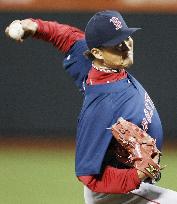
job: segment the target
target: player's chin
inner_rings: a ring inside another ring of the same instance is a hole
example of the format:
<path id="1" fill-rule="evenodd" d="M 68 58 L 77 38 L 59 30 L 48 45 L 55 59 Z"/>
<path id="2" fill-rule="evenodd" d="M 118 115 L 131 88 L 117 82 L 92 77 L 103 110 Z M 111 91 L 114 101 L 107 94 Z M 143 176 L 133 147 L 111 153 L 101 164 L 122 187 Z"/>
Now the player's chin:
<path id="1" fill-rule="evenodd" d="M 132 64 L 133 66 L 133 62 L 124 62 L 121 66 L 121 68 L 126 69 L 130 68 L 131 66 Z"/>
<path id="2" fill-rule="evenodd" d="M 134 63 L 130 64 L 126 64 L 124 67 L 124 69 L 129 69 L 133 64 Z"/>
<path id="3" fill-rule="evenodd" d="M 129 68 L 132 64 L 133 66 L 133 58 L 131 57 L 126 59 L 123 61 L 123 65 L 125 68 Z"/>

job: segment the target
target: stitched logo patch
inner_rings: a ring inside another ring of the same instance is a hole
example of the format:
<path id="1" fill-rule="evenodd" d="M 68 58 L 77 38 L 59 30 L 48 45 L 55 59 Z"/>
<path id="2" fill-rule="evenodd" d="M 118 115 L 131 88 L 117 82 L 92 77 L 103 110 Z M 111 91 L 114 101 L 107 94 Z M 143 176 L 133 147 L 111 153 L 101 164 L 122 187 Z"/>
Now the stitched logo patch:
<path id="1" fill-rule="evenodd" d="M 145 106 L 144 111 L 145 117 L 143 119 L 141 124 L 143 128 L 143 130 L 147 131 L 148 129 L 148 124 L 152 122 L 152 118 L 154 111 L 155 107 L 151 99 L 147 93 L 146 91 L 145 93 Z"/>
<path id="2" fill-rule="evenodd" d="M 120 20 L 116 17 L 112 17 L 110 20 L 110 23 L 111 21 L 114 25 L 116 30 L 120 30 L 118 29 L 122 28 L 122 24 Z"/>

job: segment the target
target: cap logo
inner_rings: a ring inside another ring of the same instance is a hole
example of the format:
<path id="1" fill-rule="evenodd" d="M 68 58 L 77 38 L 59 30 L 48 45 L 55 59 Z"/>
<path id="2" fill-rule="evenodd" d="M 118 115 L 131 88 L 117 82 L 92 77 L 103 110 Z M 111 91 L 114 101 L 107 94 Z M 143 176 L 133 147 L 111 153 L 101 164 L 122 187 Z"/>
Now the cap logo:
<path id="1" fill-rule="evenodd" d="M 122 24 L 120 20 L 116 17 L 112 17 L 110 20 L 110 23 L 111 21 L 114 25 L 116 30 L 120 30 L 118 29 L 122 28 Z"/>

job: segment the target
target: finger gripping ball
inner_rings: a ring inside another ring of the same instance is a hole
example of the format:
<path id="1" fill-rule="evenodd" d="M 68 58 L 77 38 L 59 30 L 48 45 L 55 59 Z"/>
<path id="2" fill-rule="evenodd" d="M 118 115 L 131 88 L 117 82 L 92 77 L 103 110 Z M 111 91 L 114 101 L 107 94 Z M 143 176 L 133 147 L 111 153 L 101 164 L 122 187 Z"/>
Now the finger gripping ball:
<path id="1" fill-rule="evenodd" d="M 12 39 L 19 40 L 23 37 L 24 33 L 23 27 L 22 26 L 20 22 L 18 22 L 11 24 L 9 27 L 9 35 Z"/>

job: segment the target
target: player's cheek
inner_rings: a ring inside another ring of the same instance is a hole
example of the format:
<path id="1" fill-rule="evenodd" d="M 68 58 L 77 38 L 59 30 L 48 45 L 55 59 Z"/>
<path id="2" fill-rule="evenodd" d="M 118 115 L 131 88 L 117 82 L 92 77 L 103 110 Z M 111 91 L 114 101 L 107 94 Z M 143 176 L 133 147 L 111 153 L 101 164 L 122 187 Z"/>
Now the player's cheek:
<path id="1" fill-rule="evenodd" d="M 115 61 L 119 62 L 122 61 L 123 57 L 118 55 L 115 55 L 114 60 Z"/>

